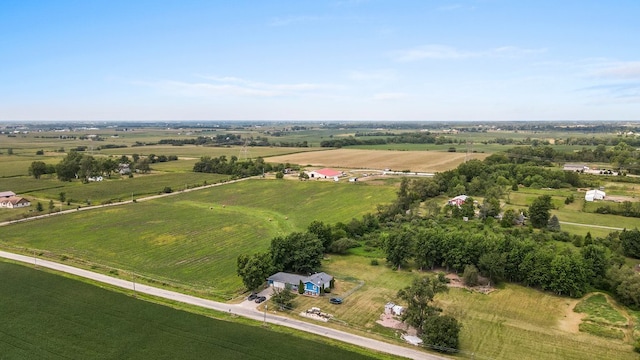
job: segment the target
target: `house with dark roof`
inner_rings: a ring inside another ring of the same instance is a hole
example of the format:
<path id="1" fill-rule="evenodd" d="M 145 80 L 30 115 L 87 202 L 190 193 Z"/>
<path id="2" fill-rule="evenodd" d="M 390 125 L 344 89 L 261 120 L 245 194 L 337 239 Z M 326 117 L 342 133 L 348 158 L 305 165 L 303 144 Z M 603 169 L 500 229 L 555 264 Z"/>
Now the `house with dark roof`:
<path id="1" fill-rule="evenodd" d="M 304 289 L 303 294 L 307 295 L 316 296 L 321 295 L 321 289 L 330 288 L 332 278 L 334 277 L 323 272 L 317 273 L 307 276 L 283 272 L 279 272 L 267 278 L 268 285 L 277 289 L 287 289 L 298 292 L 300 283 L 302 282 Z"/>

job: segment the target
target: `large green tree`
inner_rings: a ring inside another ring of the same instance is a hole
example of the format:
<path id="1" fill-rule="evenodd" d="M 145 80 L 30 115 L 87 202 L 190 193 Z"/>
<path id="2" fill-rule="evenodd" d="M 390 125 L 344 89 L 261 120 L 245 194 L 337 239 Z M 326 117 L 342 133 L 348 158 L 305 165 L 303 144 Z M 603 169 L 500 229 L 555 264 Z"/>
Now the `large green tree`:
<path id="1" fill-rule="evenodd" d="M 414 233 L 407 229 L 401 229 L 390 232 L 384 241 L 384 247 L 387 261 L 394 267 L 400 270 L 402 265 L 410 258 L 413 256 L 414 244 Z"/>
<path id="2" fill-rule="evenodd" d="M 426 318 L 423 325 L 422 339 L 425 347 L 429 347 L 437 351 L 444 352 L 456 352 L 459 346 L 459 333 L 462 326 L 456 319 L 448 315 L 437 315 L 435 316 L 430 316 Z"/>
<path id="3" fill-rule="evenodd" d="M 265 282 L 267 277 L 271 275 L 273 271 L 273 267 L 271 261 L 271 257 L 269 253 L 258 253 L 251 255 L 239 255 L 237 259 L 237 273 L 242 279 L 243 283 L 248 290 L 255 290 L 261 287 Z"/>
<path id="4" fill-rule="evenodd" d="M 619 234 L 619 238 L 621 242 L 623 251 L 625 256 L 636 258 L 640 258 L 640 232 L 637 228 L 633 230 L 625 230 Z"/>
<path id="5" fill-rule="evenodd" d="M 317 271 L 321 264 L 321 260 L 323 256 L 323 245 L 316 235 L 308 232 L 305 233 L 295 232 L 283 237 L 276 237 L 272 239 L 270 249 L 271 258 L 276 271 L 288 271 L 298 273 L 311 273 Z"/>
<path id="6" fill-rule="evenodd" d="M 547 227 L 550 215 L 550 211 L 552 208 L 551 197 L 548 195 L 543 195 L 536 198 L 530 206 L 529 209 L 529 216 L 531 223 L 534 228 L 543 228 Z"/>
<path id="7" fill-rule="evenodd" d="M 401 299 L 407 303 L 406 309 L 402 315 L 402 320 L 417 329 L 422 330 L 423 324 L 427 317 L 436 315 L 442 310 L 431 303 L 437 293 L 449 291 L 442 277 L 425 277 L 423 278 L 414 278 L 412 285 L 400 290 L 397 295 Z"/>
<path id="8" fill-rule="evenodd" d="M 29 175 L 31 175 L 36 179 L 40 179 L 41 175 L 43 175 L 47 173 L 47 164 L 42 161 L 33 161 L 28 169 Z"/>

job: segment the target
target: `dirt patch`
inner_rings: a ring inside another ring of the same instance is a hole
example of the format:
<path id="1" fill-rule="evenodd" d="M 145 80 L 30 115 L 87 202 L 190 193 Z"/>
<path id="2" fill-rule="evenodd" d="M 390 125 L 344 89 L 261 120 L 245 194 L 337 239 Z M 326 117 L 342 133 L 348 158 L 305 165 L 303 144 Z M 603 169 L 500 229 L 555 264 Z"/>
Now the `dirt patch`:
<path id="1" fill-rule="evenodd" d="M 375 322 L 379 324 L 384 327 L 400 330 L 405 332 L 406 334 L 416 336 L 418 331 L 414 328 L 406 324 L 392 315 L 384 313 L 380 315 L 380 319 Z"/>
<path id="2" fill-rule="evenodd" d="M 629 201 L 632 202 L 640 201 L 640 199 L 639 199 L 635 197 L 618 195 L 607 195 L 604 200 L 606 201 L 622 203 L 621 202 Z"/>
<path id="3" fill-rule="evenodd" d="M 485 294 L 488 294 L 496 290 L 494 287 L 488 285 L 488 279 L 483 277 L 479 277 L 479 281 L 480 285 L 475 286 L 471 287 L 465 285 L 463 281 L 458 274 L 454 273 L 449 273 L 444 276 L 449 280 L 448 286 L 454 288 L 463 288 L 471 291 L 478 292 Z"/>
<path id="4" fill-rule="evenodd" d="M 558 324 L 558 328 L 563 331 L 573 333 L 579 333 L 579 326 L 586 314 L 582 313 L 578 313 L 573 310 L 579 301 L 580 300 L 568 300 L 568 304 L 563 317 L 559 320 Z"/>

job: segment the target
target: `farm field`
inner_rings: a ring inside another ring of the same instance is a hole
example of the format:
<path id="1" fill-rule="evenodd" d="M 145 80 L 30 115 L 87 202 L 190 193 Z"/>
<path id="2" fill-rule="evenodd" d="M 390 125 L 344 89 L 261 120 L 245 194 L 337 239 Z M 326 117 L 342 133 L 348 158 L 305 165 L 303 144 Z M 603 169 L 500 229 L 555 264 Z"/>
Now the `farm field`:
<path id="1" fill-rule="evenodd" d="M 455 316 L 463 325 L 460 335 L 461 348 L 464 356 L 482 359 L 584 359 L 587 351 L 591 359 L 637 359 L 630 344 L 617 340 L 607 339 L 578 331 L 580 316 L 573 312 L 573 307 L 579 300 L 556 296 L 514 284 L 504 284 L 488 295 L 457 288 L 450 288 L 448 293 L 436 295 L 436 302 L 446 313 Z M 346 290 L 352 289 L 360 281 L 364 281 L 364 285 L 352 294 L 346 297 L 342 305 L 331 305 L 326 298 L 298 297 L 295 301 L 296 307 L 294 314 L 315 306 L 335 316 L 334 326 L 339 327 L 345 322 L 351 329 L 397 339 L 398 335 L 395 330 L 383 327 L 375 322 L 384 311 L 384 305 L 390 301 L 397 301 L 397 291 L 410 284 L 413 277 L 427 275 L 416 271 L 392 271 L 384 265 L 385 261 L 379 258 L 380 266 L 371 266 L 369 258 L 350 256 L 334 256 L 323 263 L 323 271 L 337 277 L 336 288 L 330 296 L 340 296 Z"/>
<path id="2" fill-rule="evenodd" d="M 262 327 L 219 320 L 136 299 L 124 294 L 108 290 L 72 279 L 10 263 L 0 262 L 0 273 L 3 279 L 3 293 L 11 296 L 0 296 L 0 334 L 0 353 L 3 359 L 193 359 L 203 358 L 236 359 L 299 359 L 302 352 L 330 353 L 333 359 L 367 359 L 376 357 L 364 355 L 364 350 L 352 351 L 321 341 L 301 338 Z M 286 344 L 286 346 L 270 346 L 273 344 Z"/>
<path id="3" fill-rule="evenodd" d="M 366 213 L 374 211 L 377 205 L 392 201 L 395 197 L 395 187 L 360 183 L 306 182 L 262 179 L 245 181 L 171 196 L 154 200 L 37 220 L 32 222 L 14 224 L 3 228 L 3 236 L 0 245 L 13 249 L 32 249 L 59 260 L 64 256 L 68 261 L 81 262 L 86 266 L 95 266 L 118 269 L 125 276 L 134 271 L 137 276 L 191 290 L 222 299 L 229 299 L 242 291 L 241 280 L 235 275 L 236 259 L 239 254 L 265 251 L 273 237 L 304 230 L 313 219 L 331 223 L 358 218 Z"/>
<path id="4" fill-rule="evenodd" d="M 269 157 L 264 161 L 280 163 L 294 163 L 303 166 L 330 167 L 354 169 L 376 169 L 381 170 L 387 168 L 397 171 L 409 170 L 413 172 L 438 172 L 453 169 L 465 160 L 466 154 L 460 153 L 413 151 L 387 151 L 369 150 L 335 149 Z M 475 153 L 468 156 L 474 159 L 483 159 L 489 155 Z"/>

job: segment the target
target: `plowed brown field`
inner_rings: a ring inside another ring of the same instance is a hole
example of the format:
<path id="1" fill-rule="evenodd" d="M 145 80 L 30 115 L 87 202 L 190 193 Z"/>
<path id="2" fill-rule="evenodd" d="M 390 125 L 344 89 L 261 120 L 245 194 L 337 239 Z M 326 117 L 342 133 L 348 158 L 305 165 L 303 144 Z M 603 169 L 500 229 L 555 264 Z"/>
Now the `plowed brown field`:
<path id="1" fill-rule="evenodd" d="M 379 170 L 388 169 L 396 171 L 409 170 L 413 172 L 439 172 L 452 169 L 465 161 L 466 153 L 439 152 L 435 151 L 392 151 L 348 149 L 334 149 L 336 150 L 315 151 L 270 157 L 265 160 L 269 162 L 298 164 L 304 166 L 332 167 L 346 169 L 375 169 Z M 473 153 L 468 155 L 467 159 L 485 159 L 489 154 Z"/>

